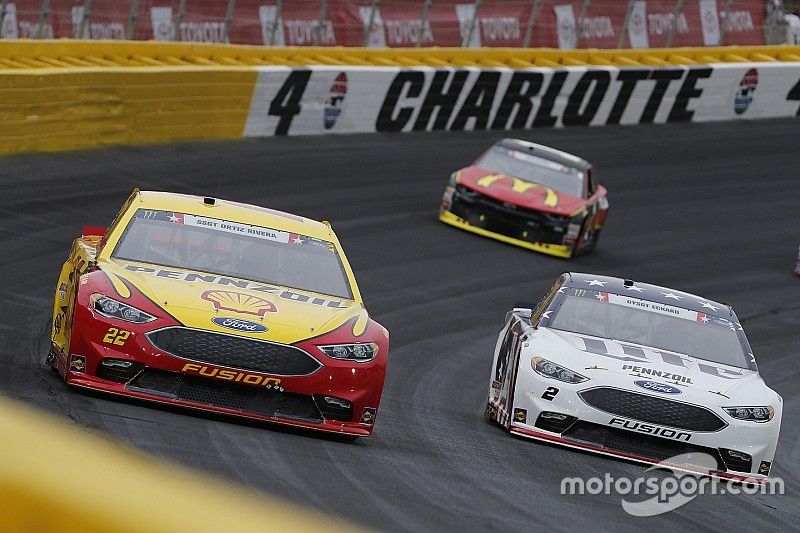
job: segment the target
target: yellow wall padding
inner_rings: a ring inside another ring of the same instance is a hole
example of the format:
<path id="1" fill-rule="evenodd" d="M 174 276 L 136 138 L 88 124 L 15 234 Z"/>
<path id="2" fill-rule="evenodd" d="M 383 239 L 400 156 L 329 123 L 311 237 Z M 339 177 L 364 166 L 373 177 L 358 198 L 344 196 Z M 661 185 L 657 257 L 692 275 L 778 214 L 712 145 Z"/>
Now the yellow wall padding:
<path id="1" fill-rule="evenodd" d="M 0 398 L 0 432 L 3 452 L 0 456 L 0 531 L 27 532 L 80 532 L 139 533 L 219 531 L 255 532 L 274 531 L 353 531 L 353 526 L 319 513 L 235 487 L 216 479 L 142 455 L 126 447 L 9 400 Z"/>
<path id="2" fill-rule="evenodd" d="M 0 71 L 19 67 L 34 68 L 70 67 L 77 61 L 123 66 L 179 66 L 204 65 L 235 66 L 239 64 L 326 65 L 409 65 L 448 66 L 487 65 L 520 68 L 531 65 L 616 65 L 620 66 L 673 64 L 681 58 L 689 58 L 694 62 L 739 62 L 758 53 L 759 60 L 796 61 L 800 53 L 800 46 L 781 45 L 757 46 L 697 47 L 663 49 L 585 49 L 577 50 L 498 48 L 433 48 L 387 49 L 328 47 L 271 47 L 238 45 L 141 41 L 23 40 L 0 40 Z"/>
<path id="3" fill-rule="evenodd" d="M 140 66 L 134 67 L 60 69 L 56 68 L 0 71 L 0 153 L 34 150 L 62 150 L 101 145 L 203 138 L 241 138 L 258 72 L 249 67 L 196 67 L 169 68 Z"/>

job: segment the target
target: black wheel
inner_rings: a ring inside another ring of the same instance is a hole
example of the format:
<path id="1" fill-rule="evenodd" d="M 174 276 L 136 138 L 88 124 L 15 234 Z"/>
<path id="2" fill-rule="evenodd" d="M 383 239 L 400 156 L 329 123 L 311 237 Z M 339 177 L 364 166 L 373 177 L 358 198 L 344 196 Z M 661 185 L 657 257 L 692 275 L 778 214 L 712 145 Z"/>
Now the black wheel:
<path id="1" fill-rule="evenodd" d="M 57 355 L 54 349 L 51 347 L 49 350 L 47 355 L 45 359 L 45 363 L 49 368 L 52 372 L 57 373 L 56 362 Z"/>

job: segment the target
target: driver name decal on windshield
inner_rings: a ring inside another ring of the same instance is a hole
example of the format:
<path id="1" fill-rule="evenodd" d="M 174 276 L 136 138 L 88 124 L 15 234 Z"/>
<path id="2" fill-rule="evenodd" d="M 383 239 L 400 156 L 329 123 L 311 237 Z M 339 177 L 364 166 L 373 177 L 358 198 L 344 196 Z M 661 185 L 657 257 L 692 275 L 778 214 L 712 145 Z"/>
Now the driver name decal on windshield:
<path id="1" fill-rule="evenodd" d="M 136 218 L 144 218 L 150 220 L 166 221 L 187 226 L 205 228 L 222 232 L 257 238 L 285 244 L 312 245 L 327 248 L 332 251 L 336 251 L 326 241 L 288 232 L 231 221 L 200 216 L 182 213 L 151 210 L 138 210 L 135 215 Z"/>
<path id="2" fill-rule="evenodd" d="M 633 297 L 600 291 L 594 291 L 582 289 L 573 289 L 573 295 L 583 297 L 593 297 L 599 301 L 622 306 L 629 307 L 698 322 L 704 324 L 709 322 L 712 316 L 707 314 L 661 303 L 653 302 Z"/>

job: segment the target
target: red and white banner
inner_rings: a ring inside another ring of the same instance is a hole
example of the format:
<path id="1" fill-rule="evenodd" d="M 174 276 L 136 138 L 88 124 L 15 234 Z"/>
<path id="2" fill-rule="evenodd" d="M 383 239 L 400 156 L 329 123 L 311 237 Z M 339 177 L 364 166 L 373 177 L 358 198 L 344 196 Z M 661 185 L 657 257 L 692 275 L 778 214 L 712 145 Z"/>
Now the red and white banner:
<path id="1" fill-rule="evenodd" d="M 621 43 L 623 47 L 644 48 L 740 44 L 764 44 L 764 0 L 636 0 L 630 4 L 627 0 L 497 0 L 436 0 L 426 4 L 425 0 L 283 0 L 140 0 L 135 3 L 131 0 L 50 0 L 47 15 L 42 16 L 42 0 L 13 0 L 7 2 L 0 35 L 4 38 L 59 38 L 124 39 L 130 33 L 134 39 L 233 43 L 280 46 L 346 46 L 397 47 L 433 46 L 450 47 L 522 47 L 528 42 L 531 47 L 570 48 L 615 48 Z"/>

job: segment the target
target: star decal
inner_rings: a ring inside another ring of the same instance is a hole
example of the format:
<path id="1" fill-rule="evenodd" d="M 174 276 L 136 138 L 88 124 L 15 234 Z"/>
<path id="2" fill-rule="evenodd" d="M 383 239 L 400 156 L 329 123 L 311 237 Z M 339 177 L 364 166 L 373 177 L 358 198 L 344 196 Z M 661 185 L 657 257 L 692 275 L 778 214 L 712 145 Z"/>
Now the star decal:
<path id="1" fill-rule="evenodd" d="M 553 311 L 547 311 L 543 313 L 542 314 L 542 318 L 549 319 L 552 312 Z"/>
<path id="2" fill-rule="evenodd" d="M 631 285 L 632 286 L 625 286 L 626 290 L 630 290 L 635 291 L 640 293 L 645 291 L 640 287 L 639 287 Z"/>
<path id="3" fill-rule="evenodd" d="M 169 216 L 169 220 L 174 223 L 177 223 L 179 219 L 178 218 L 174 213 Z"/>
<path id="4" fill-rule="evenodd" d="M 566 292 L 565 287 L 561 286 L 557 291 L 557 293 L 565 294 L 564 293 Z"/>
<path id="5" fill-rule="evenodd" d="M 717 311 L 719 308 L 707 302 L 701 302 L 701 307 L 706 308 L 708 308 L 714 311 Z"/>
<path id="6" fill-rule="evenodd" d="M 664 298 L 669 298 L 677 300 L 680 300 L 681 298 L 671 292 L 662 292 L 662 294 L 666 297 Z"/>
<path id="7" fill-rule="evenodd" d="M 592 280 L 589 280 L 588 283 L 589 286 L 597 286 L 604 287 L 604 285 L 608 282 L 603 282 L 596 279 Z"/>
<path id="8" fill-rule="evenodd" d="M 604 292 L 598 292 L 596 296 L 596 300 L 597 299 L 604 302 L 608 302 L 608 293 Z"/>
<path id="9" fill-rule="evenodd" d="M 700 318 L 700 319 L 703 323 L 707 323 L 709 320 L 709 319 L 704 313 Z"/>

